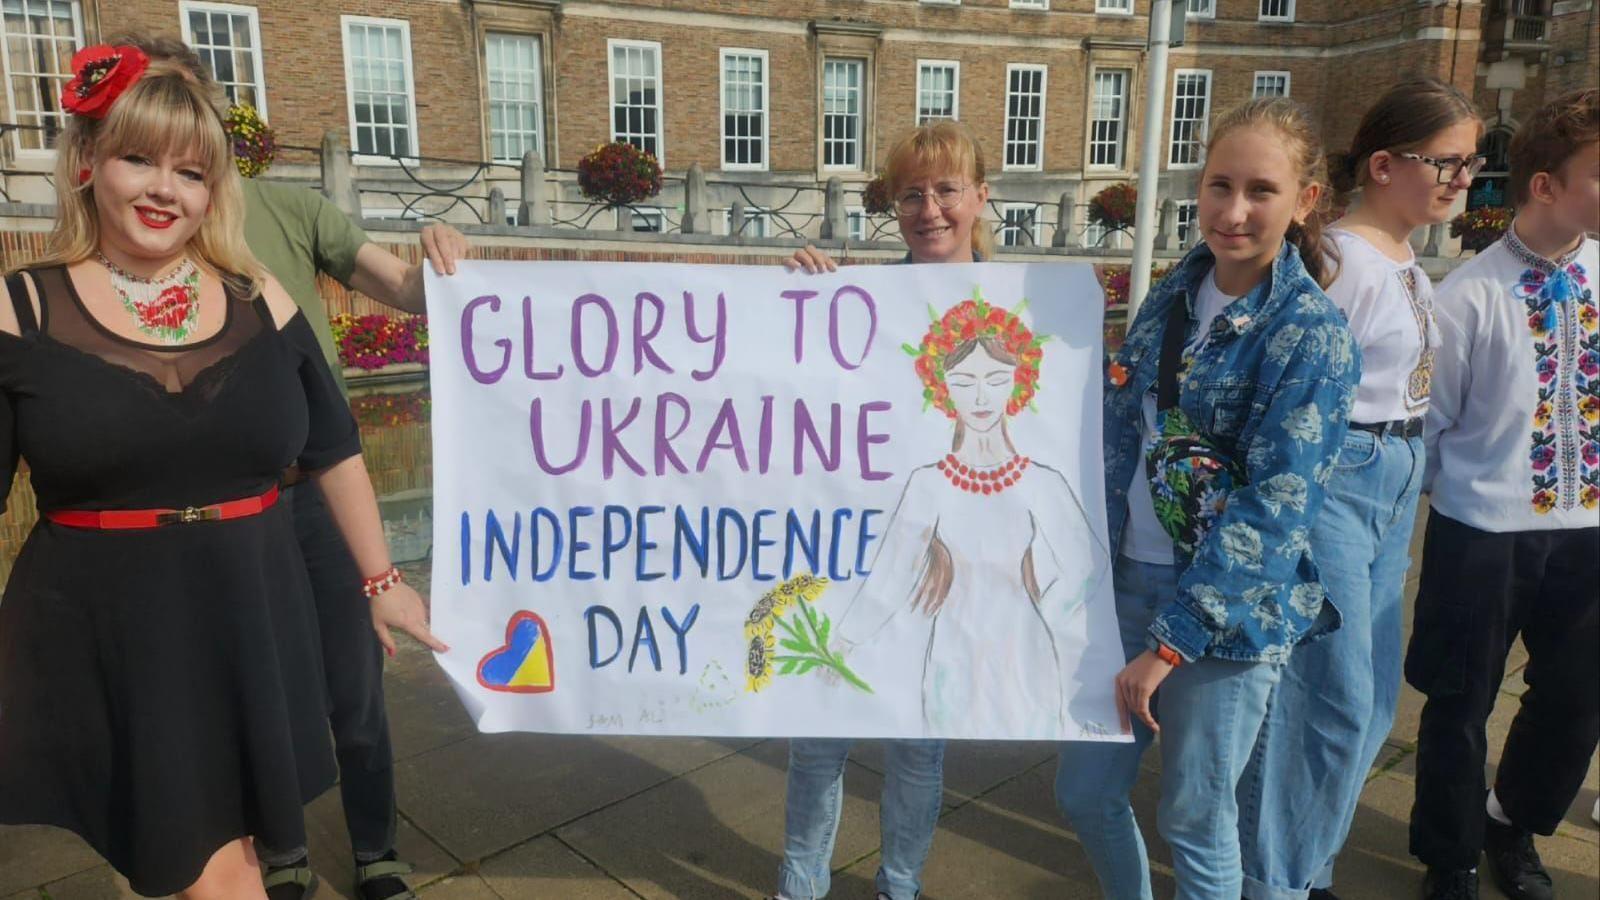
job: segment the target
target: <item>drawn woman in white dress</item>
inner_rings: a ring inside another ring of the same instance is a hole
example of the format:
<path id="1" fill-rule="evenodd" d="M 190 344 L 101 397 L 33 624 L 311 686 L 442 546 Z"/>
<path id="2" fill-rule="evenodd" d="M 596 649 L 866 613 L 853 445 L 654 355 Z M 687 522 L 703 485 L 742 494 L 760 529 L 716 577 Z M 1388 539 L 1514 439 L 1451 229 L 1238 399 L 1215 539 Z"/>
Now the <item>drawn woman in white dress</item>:
<path id="1" fill-rule="evenodd" d="M 929 625 L 922 675 L 923 719 L 929 733 L 949 737 L 1058 737 L 1068 720 L 1066 702 L 1086 640 L 1084 605 L 1108 570 L 1109 556 L 1071 485 L 1060 472 L 1019 453 L 1010 436 L 1007 420 L 1028 407 L 1037 386 L 1044 338 L 1036 338 L 1016 314 L 976 297 L 954 306 L 932 325 L 914 354 L 927 406 L 940 408 L 955 424 L 951 449 L 946 457 L 912 471 L 867 578 L 835 626 L 843 649 L 871 642 L 898 613 L 922 617 Z"/>

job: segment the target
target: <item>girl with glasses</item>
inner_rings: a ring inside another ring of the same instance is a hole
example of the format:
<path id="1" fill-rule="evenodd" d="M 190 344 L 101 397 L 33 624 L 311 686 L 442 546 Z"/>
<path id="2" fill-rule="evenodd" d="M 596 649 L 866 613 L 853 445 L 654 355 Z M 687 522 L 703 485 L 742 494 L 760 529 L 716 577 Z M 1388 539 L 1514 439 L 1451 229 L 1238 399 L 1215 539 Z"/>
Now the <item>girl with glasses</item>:
<path id="1" fill-rule="evenodd" d="M 1417 229 L 1449 219 L 1483 162 L 1477 151 L 1483 128 L 1470 99 L 1453 86 L 1426 78 L 1401 83 L 1384 94 L 1363 117 L 1348 153 L 1334 162 L 1334 185 L 1345 197 L 1359 186 L 1360 202 L 1328 231 L 1339 264 L 1326 293 L 1347 315 L 1364 363 L 1347 437 L 1333 466 L 1325 472 L 1327 499 L 1309 540 L 1340 627 L 1325 639 L 1295 648 L 1273 701 L 1265 744 L 1241 788 L 1260 800 L 1241 821 L 1246 877 L 1244 896 L 1256 900 L 1330 899 L 1334 860 L 1348 834 L 1363 784 L 1393 724 L 1400 685 L 1402 596 L 1424 467 L 1423 418 L 1428 409 L 1439 332 L 1434 322 L 1432 287 L 1408 243 Z"/>
<path id="2" fill-rule="evenodd" d="M 902 136 L 891 148 L 883 172 L 908 252 L 902 263 L 921 264 L 983 261 L 993 253 L 993 237 L 981 219 L 988 197 L 983 153 L 967 128 L 953 121 L 927 123 Z M 831 859 L 842 810 L 844 769 L 853 742 L 848 739 L 795 738 L 791 740 L 786 796 L 785 839 L 776 900 L 818 900 L 830 889 Z M 880 802 L 881 860 L 875 881 L 878 900 L 915 900 L 921 889 L 921 871 L 931 848 L 941 806 L 945 742 L 934 738 L 884 741 L 885 774 Z M 784 263 L 789 270 L 834 271 L 836 266 L 826 252 L 808 245 Z"/>

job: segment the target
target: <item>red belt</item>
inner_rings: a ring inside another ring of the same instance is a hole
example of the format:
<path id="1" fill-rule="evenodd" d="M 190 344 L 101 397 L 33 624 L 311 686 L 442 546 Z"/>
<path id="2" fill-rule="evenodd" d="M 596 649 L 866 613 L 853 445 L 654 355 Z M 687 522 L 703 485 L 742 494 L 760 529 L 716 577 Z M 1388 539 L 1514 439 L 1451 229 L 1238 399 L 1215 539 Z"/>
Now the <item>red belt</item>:
<path id="1" fill-rule="evenodd" d="M 227 520 L 257 515 L 274 505 L 279 495 L 279 488 L 275 485 L 260 495 L 204 506 L 169 509 L 87 511 L 70 510 L 46 512 L 46 517 L 55 524 L 78 528 L 109 530 L 148 529 L 174 524 Z"/>

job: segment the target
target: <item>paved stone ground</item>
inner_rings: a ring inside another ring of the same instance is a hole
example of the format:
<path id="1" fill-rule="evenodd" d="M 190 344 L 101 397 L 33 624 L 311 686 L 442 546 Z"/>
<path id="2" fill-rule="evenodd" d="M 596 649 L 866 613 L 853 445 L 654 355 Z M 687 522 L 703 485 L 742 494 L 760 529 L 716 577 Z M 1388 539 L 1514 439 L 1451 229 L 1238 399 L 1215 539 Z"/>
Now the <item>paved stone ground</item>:
<path id="1" fill-rule="evenodd" d="M 755 898 L 772 887 L 781 839 L 786 742 L 779 740 L 708 740 L 477 734 L 428 654 L 411 645 L 393 662 L 387 675 L 401 798 L 400 852 L 417 866 L 423 900 L 624 900 L 628 898 Z M 945 808 L 925 878 L 927 899 L 1062 900 L 1100 895 L 1083 851 L 1052 807 L 1053 751 L 1037 743 L 954 743 L 947 758 Z M 1394 732 L 1370 779 L 1336 878 L 1341 897 L 1380 900 L 1414 896 L 1421 870 L 1405 849 L 1413 786 L 1414 740 L 1422 698 L 1406 687 Z M 50 829 L 0 827 L 0 900 L 115 900 L 136 895 L 74 836 Z M 871 898 L 877 846 L 876 799 L 883 769 L 877 749 L 866 744 L 848 766 L 845 808 L 836 851 L 833 898 Z M 1538 843 L 1564 900 L 1600 897 L 1600 841 L 1588 815 L 1598 793 L 1594 766 L 1558 834 Z M 309 807 L 308 825 L 314 863 L 325 882 L 319 898 L 353 897 L 352 869 L 336 790 Z M 1168 853 L 1154 833 L 1155 755 L 1150 753 L 1134 802 L 1155 856 L 1158 897 L 1173 891 Z M 1515 709 L 1524 657 L 1519 646 L 1490 727 L 1493 762 Z M 425 572 L 415 571 L 412 583 L 426 584 Z M 1486 881 L 1484 896 L 1500 896 Z"/>

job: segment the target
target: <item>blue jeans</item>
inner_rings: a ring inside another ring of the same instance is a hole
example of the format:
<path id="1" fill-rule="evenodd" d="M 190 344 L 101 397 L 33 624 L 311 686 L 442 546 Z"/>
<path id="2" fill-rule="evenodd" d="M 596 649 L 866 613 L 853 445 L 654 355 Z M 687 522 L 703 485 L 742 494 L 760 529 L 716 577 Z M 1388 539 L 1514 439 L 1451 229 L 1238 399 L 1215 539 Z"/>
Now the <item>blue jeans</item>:
<path id="1" fill-rule="evenodd" d="M 791 900 L 815 900 L 828 894 L 831 876 L 830 865 L 842 809 L 844 766 L 853 741 L 849 739 L 791 739 L 787 784 L 784 857 L 779 869 L 779 896 Z M 930 850 L 942 802 L 942 770 L 945 742 L 941 740 L 885 740 L 886 771 L 880 802 L 881 853 L 875 888 L 893 900 L 915 900 L 920 890 L 922 869 Z"/>
<path id="2" fill-rule="evenodd" d="M 1159 687 L 1155 708 L 1162 727 L 1162 775 L 1157 827 L 1172 849 L 1180 899 L 1237 900 L 1242 882 L 1238 834 L 1236 787 L 1253 751 L 1281 666 L 1204 658 L 1175 669 Z M 1146 850 L 1129 802 L 1140 758 L 1153 736 L 1136 723 L 1134 744 L 1066 743 L 1060 751 L 1056 784 L 1056 801 L 1086 849 L 1108 900 L 1149 900 L 1152 896 Z M 1114 571 L 1114 588 L 1125 655 L 1130 659 L 1146 650 L 1146 630 L 1157 608 L 1176 597 L 1176 567 L 1143 563 L 1118 556 Z"/>
<path id="3" fill-rule="evenodd" d="M 1147 851 L 1128 797 L 1139 775 L 1139 760 L 1154 737 L 1148 728 L 1136 720 L 1133 725 L 1135 741 L 1131 744 L 1092 742 L 1065 742 L 1060 747 L 1055 785 L 1056 803 L 1088 855 L 1107 900 L 1152 900 Z M 1131 660 L 1146 650 L 1147 630 L 1159 605 L 1176 595 L 1176 566 L 1144 563 L 1119 555 L 1115 562 L 1113 584 L 1120 634 L 1126 659 Z"/>
<path id="4" fill-rule="evenodd" d="M 1272 703 L 1264 739 L 1240 787 L 1241 832 L 1246 878 L 1244 896 L 1256 900 L 1301 900 L 1314 887 L 1330 887 L 1334 860 L 1347 836 L 1367 776 L 1392 728 L 1400 686 L 1403 587 L 1424 465 L 1423 441 L 1354 430 L 1346 436 L 1311 536 L 1311 547 L 1329 598 L 1344 618 L 1339 631 L 1294 649 Z"/>

